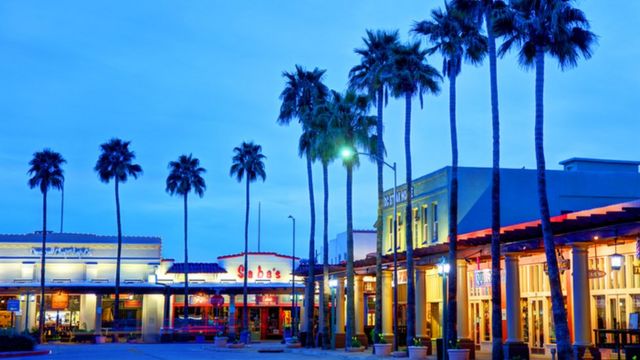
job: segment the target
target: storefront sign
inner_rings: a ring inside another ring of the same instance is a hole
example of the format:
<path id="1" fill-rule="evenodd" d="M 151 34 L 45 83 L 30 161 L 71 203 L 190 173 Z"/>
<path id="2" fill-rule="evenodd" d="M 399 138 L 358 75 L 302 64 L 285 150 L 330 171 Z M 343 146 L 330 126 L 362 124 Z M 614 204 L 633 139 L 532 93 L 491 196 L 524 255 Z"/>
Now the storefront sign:
<path id="1" fill-rule="evenodd" d="M 84 247 L 46 247 L 46 256 L 57 256 L 72 257 L 76 257 L 91 256 L 91 249 Z M 30 250 L 32 255 L 41 256 L 42 252 L 42 247 L 34 247 Z"/>
<path id="2" fill-rule="evenodd" d="M 260 264 L 255 271 L 249 270 L 247 275 L 248 279 L 272 279 L 277 280 L 281 279 L 281 271 L 274 267 L 270 269 L 263 269 Z M 237 269 L 237 276 L 239 279 L 243 279 L 245 275 L 245 270 L 244 265 L 239 265 Z"/>
<path id="3" fill-rule="evenodd" d="M 399 203 L 406 201 L 407 195 L 407 190 L 405 189 L 400 189 L 396 194 L 396 202 Z M 389 194 L 384 196 L 384 207 L 389 207 L 393 206 L 393 193 Z M 413 198 L 415 188 L 412 185 L 411 190 L 411 195 Z"/>
<path id="4" fill-rule="evenodd" d="M 66 310 L 68 306 L 69 300 L 68 294 L 60 292 L 61 293 L 56 293 L 52 294 L 51 299 L 51 309 L 54 310 Z"/>
<path id="5" fill-rule="evenodd" d="M 256 305 L 277 305 L 278 303 L 278 297 L 273 295 L 256 295 Z"/>
<path id="6" fill-rule="evenodd" d="M 607 274 L 603 271 L 598 269 L 589 269 L 588 272 L 588 278 L 591 279 L 595 279 L 600 278 L 605 276 Z"/>
<path id="7" fill-rule="evenodd" d="M 398 278 L 397 282 L 399 285 L 402 284 L 407 284 L 407 273 L 406 269 L 401 269 L 403 270 L 398 270 L 397 273 Z"/>
<path id="8" fill-rule="evenodd" d="M 491 270 L 489 269 L 484 269 L 482 270 L 475 270 L 474 273 L 474 284 L 476 288 L 483 288 L 487 287 L 487 288 L 491 286 Z"/>
<path id="9" fill-rule="evenodd" d="M 568 259 L 559 259 L 558 262 L 558 267 L 560 274 L 561 274 L 570 269 L 570 260 Z M 545 261 L 544 266 L 544 270 L 545 274 L 548 274 L 548 265 Z"/>
<path id="10" fill-rule="evenodd" d="M 20 311 L 20 301 L 17 299 L 11 299 L 7 300 L 7 310 L 9 311 L 16 312 Z"/>

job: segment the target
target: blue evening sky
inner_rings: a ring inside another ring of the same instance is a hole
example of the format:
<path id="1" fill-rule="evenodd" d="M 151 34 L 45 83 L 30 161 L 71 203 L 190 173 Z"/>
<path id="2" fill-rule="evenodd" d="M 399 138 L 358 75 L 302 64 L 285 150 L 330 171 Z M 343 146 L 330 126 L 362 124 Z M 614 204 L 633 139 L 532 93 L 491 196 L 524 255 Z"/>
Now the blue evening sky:
<path id="1" fill-rule="evenodd" d="M 163 256 L 182 259 L 182 202 L 164 193 L 167 163 L 183 153 L 193 153 L 207 169 L 205 198 L 190 201 L 190 254 L 193 261 L 214 261 L 216 256 L 243 250 L 244 188 L 228 175 L 233 147 L 245 139 L 260 143 L 266 156 L 267 182 L 252 185 L 250 249 L 256 250 L 258 201 L 262 202 L 262 249 L 288 253 L 291 248 L 291 225 L 287 217 L 291 213 L 297 218 L 298 253 L 308 250 L 309 216 L 305 162 L 297 156 L 298 125 L 278 127 L 279 94 L 284 84 L 281 73 L 297 64 L 327 69 L 326 84 L 337 90 L 345 89 L 347 72 L 358 60 L 352 49 L 361 46 L 365 29 L 399 29 L 405 41 L 413 21 L 426 19 L 431 8 L 442 5 L 442 1 L 389 0 L 157 1 L 0 1 L 0 189 L 0 233 L 23 233 L 41 229 L 41 194 L 27 187 L 27 164 L 33 152 L 49 146 L 66 157 L 65 231 L 104 234 L 115 234 L 114 184 L 102 184 L 93 170 L 100 144 L 114 136 L 131 141 L 145 175 L 122 186 L 121 198 L 124 234 L 132 235 L 157 235 L 163 238 Z M 600 41 L 591 61 L 581 61 L 578 68 L 561 74 L 553 60 L 547 61 L 546 94 L 546 148 L 549 167 L 558 168 L 558 161 L 575 156 L 638 160 L 638 126 L 640 34 L 634 24 L 640 17 L 640 1 L 593 1 L 581 0 L 577 3 L 587 14 Z M 511 54 L 499 62 L 499 83 L 504 167 L 533 168 L 534 73 L 521 70 Z M 458 82 L 460 163 L 466 166 L 490 166 L 491 153 L 488 66 L 465 66 Z M 439 97 L 427 97 L 423 111 L 414 101 L 412 141 L 414 175 L 419 176 L 447 165 L 450 160 L 448 121 L 448 93 L 446 83 Z M 371 229 L 375 220 L 376 195 L 375 165 L 365 161 L 354 176 L 354 226 L 363 229 Z M 393 99 L 385 110 L 388 159 L 399 163 L 399 179 L 404 172 L 403 133 L 404 104 Z M 338 162 L 330 167 L 330 237 L 345 230 L 345 171 Z M 321 243 L 321 168 L 314 166 L 318 221 L 316 241 Z M 59 231 L 59 192 L 50 196 L 49 225 Z M 385 172 L 385 188 L 391 187 L 391 172 Z M 435 55 L 430 62 L 440 69 L 441 59 Z"/>

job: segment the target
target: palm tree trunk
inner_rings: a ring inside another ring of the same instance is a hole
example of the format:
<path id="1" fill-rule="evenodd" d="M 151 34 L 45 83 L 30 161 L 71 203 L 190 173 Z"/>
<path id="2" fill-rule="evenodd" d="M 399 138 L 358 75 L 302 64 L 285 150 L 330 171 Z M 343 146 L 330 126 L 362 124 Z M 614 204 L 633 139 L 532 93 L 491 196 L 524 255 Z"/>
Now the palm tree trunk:
<path id="1" fill-rule="evenodd" d="M 115 289 L 114 314 L 113 326 L 117 329 L 120 327 L 120 300 L 119 296 L 120 290 L 120 277 L 122 242 L 121 217 L 120 211 L 119 188 L 119 182 L 116 176 L 115 181 L 115 196 L 116 204 L 117 226 L 117 241 L 118 239 L 117 248 L 116 268 Z"/>
<path id="2" fill-rule="evenodd" d="M 309 191 L 310 209 L 310 229 L 309 252 L 309 266 L 305 295 L 305 311 L 307 330 L 306 328 L 307 336 L 306 347 L 312 347 L 314 343 L 313 334 L 314 303 L 315 283 L 315 233 L 315 208 L 312 171 L 312 164 L 310 156 L 307 154 L 306 158 L 307 162 L 307 170 Z"/>
<path id="3" fill-rule="evenodd" d="M 543 138 L 544 110 L 543 106 L 544 84 L 544 50 L 537 48 L 536 53 L 536 78 L 535 93 L 536 101 L 535 136 L 535 147 L 537 170 L 537 182 L 543 240 L 547 263 L 552 305 L 552 310 L 557 343 L 558 359 L 570 359 L 573 352 L 570 343 L 567 316 L 561 285 L 554 240 L 551 224 L 546 185 L 546 170 Z"/>
<path id="4" fill-rule="evenodd" d="M 187 228 L 188 213 L 187 204 L 187 195 L 185 192 L 184 197 L 184 261 L 185 265 L 184 272 L 185 279 L 184 288 L 184 313 L 185 325 L 189 326 L 189 311 L 188 304 L 189 296 L 188 279 L 189 269 L 188 252 L 187 241 L 188 237 Z"/>
<path id="5" fill-rule="evenodd" d="M 249 220 L 250 198 L 250 182 L 248 174 L 246 177 L 246 200 L 245 223 L 244 236 L 245 234 L 244 249 L 244 265 L 243 290 L 243 331 L 245 338 L 245 342 L 249 343 L 248 309 L 248 272 L 249 274 L 248 265 L 248 228 Z"/>
<path id="6" fill-rule="evenodd" d="M 384 155 L 383 134 L 383 104 L 384 88 L 382 87 L 378 90 L 377 99 L 376 149 L 377 163 L 377 185 L 378 205 L 377 210 L 376 233 L 376 290 L 375 313 L 375 332 L 376 336 L 382 333 L 382 278 L 382 265 L 383 243 L 383 188 L 383 169 L 384 165 L 383 160 Z"/>
<path id="7" fill-rule="evenodd" d="M 491 266 L 492 270 L 491 275 L 492 329 L 492 360 L 503 360 L 501 301 L 500 268 L 500 171 L 500 129 L 497 80 L 497 63 L 495 39 L 492 28 L 491 8 L 488 6 L 485 16 L 487 26 L 488 48 L 490 68 L 491 101 L 492 119 L 492 136 L 493 140 L 492 163 L 491 215 Z"/>
<path id="8" fill-rule="evenodd" d="M 406 197 L 405 220 L 407 276 L 407 335 L 406 333 L 407 344 L 411 344 L 413 339 L 416 335 L 415 330 L 415 294 L 414 271 L 412 228 L 413 209 L 412 204 L 412 175 L 411 152 L 410 140 L 411 128 L 411 105 L 412 95 L 406 92 L 405 97 L 406 106 L 405 113 L 405 146 L 406 168 Z M 419 319 L 419 321 L 426 321 L 426 319 Z"/>
<path id="9" fill-rule="evenodd" d="M 319 336 L 322 342 L 322 348 L 327 350 L 329 343 L 329 330 L 330 326 L 329 321 L 329 305 L 330 299 L 329 276 L 329 263 L 328 256 L 329 252 L 328 231 L 328 207 L 329 197 L 328 174 L 328 163 L 324 161 L 322 165 L 323 171 L 323 189 L 324 193 L 323 216 L 323 269 L 322 292 L 322 310 L 320 314 L 320 330 L 321 336 Z"/>
<path id="10" fill-rule="evenodd" d="M 451 149 L 452 158 L 450 195 L 449 212 L 449 261 L 450 267 L 448 283 L 447 328 L 447 335 L 448 347 L 456 343 L 457 339 L 457 268 L 456 264 L 458 213 L 458 153 L 457 136 L 456 113 L 456 85 L 457 69 L 453 69 L 449 74 L 450 96 L 449 101 L 450 123 Z"/>
<path id="11" fill-rule="evenodd" d="M 346 335 L 345 339 L 346 343 L 346 347 L 351 347 L 351 340 L 355 335 L 355 306 L 354 302 L 355 298 L 354 291 L 355 279 L 353 261 L 354 261 L 353 244 L 354 246 L 353 233 L 352 206 L 352 183 L 353 173 L 352 164 L 348 163 L 346 166 L 347 173 L 346 196 L 347 234 L 347 259 L 346 263 L 347 271 L 347 283 L 346 296 L 347 300 L 346 319 Z"/>
<path id="12" fill-rule="evenodd" d="M 46 188 L 43 192 L 43 219 L 42 242 L 41 267 L 40 272 L 40 302 L 39 325 L 39 335 L 40 343 L 44 343 L 45 339 L 44 329 L 45 313 L 45 269 L 46 247 L 47 221 L 47 192 Z M 28 297 L 26 301 L 29 301 Z"/>

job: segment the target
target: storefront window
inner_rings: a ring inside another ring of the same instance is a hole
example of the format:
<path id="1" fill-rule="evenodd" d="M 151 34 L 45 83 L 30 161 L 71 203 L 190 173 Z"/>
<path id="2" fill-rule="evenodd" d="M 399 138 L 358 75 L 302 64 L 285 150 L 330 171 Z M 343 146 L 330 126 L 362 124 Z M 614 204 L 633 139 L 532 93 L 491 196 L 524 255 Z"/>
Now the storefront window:
<path id="1" fill-rule="evenodd" d="M 12 327 L 12 312 L 7 310 L 8 301 L 11 299 L 16 299 L 16 296 L 0 296 L 0 328 L 8 328 Z"/>
<path id="2" fill-rule="evenodd" d="M 483 341 L 490 341 L 491 339 L 491 330 L 490 311 L 489 300 L 482 300 L 482 325 L 484 330 L 483 333 Z"/>
<path id="3" fill-rule="evenodd" d="M 119 328 L 130 330 L 139 330 L 142 326 L 141 322 L 142 316 L 142 295 L 126 294 L 120 294 L 120 310 L 119 308 L 120 321 Z M 102 299 L 102 324 L 103 328 L 112 328 L 116 325 L 114 321 L 115 301 L 115 295 L 111 294 L 112 295 L 104 295 Z"/>
<path id="4" fill-rule="evenodd" d="M 526 298 L 522 298 L 520 302 L 521 302 L 522 320 L 522 329 L 523 341 L 526 343 L 530 342 L 529 341 L 529 322 L 528 299 Z"/>

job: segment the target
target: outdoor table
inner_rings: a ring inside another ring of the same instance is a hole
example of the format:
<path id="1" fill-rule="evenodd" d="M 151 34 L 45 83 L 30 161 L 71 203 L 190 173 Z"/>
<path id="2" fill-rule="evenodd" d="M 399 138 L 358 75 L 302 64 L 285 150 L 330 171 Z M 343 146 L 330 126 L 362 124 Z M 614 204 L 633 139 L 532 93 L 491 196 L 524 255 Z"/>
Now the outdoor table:
<path id="1" fill-rule="evenodd" d="M 640 329 L 594 329 L 596 345 L 597 348 L 607 348 L 614 349 L 618 355 L 618 359 L 620 359 L 620 351 L 626 344 L 640 344 Z M 606 338 L 607 334 L 613 337 L 613 343 L 607 342 Z M 601 337 L 605 339 L 605 341 L 601 341 Z"/>

